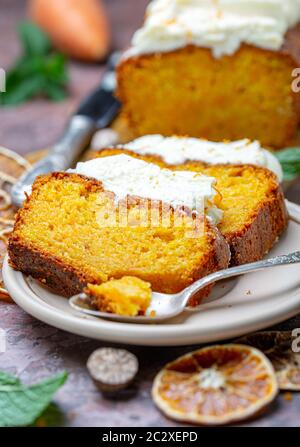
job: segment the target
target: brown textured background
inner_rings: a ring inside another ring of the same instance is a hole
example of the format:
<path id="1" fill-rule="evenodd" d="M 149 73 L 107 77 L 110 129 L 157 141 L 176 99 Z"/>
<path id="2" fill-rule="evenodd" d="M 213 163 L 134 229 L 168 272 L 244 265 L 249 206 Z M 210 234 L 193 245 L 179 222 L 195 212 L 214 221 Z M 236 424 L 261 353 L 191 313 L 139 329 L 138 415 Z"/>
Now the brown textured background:
<path id="1" fill-rule="evenodd" d="M 59 103 L 51 103 L 45 100 L 36 100 L 15 108 L 0 108 L 0 144 L 12 149 L 22 154 L 45 147 L 55 141 L 60 135 L 63 130 L 69 115 L 74 111 L 82 98 L 100 82 L 103 69 L 101 65 L 84 64 L 77 62 L 70 62 L 70 96 L 66 101 Z M 147 0 L 105 0 L 113 32 L 113 49 L 121 49 L 128 46 L 132 34 L 142 21 Z M 16 23 L 26 17 L 26 0 L 0 0 L 0 67 L 7 69 L 18 56 L 20 49 L 16 33 Z"/>
<path id="2" fill-rule="evenodd" d="M 55 402 L 61 416 L 54 425 L 79 426 L 176 426 L 176 424 L 166 419 L 155 409 L 150 396 L 151 383 L 156 372 L 168 361 L 192 349 L 190 348 L 157 348 L 127 347 L 138 356 L 140 363 L 140 371 L 135 385 L 114 399 L 104 398 L 95 388 L 86 371 L 85 364 L 90 353 L 102 345 L 100 343 L 66 333 L 46 325 L 32 318 L 15 305 L 0 303 L 0 327 L 7 331 L 7 352 L 0 355 L 0 368 L 20 376 L 27 384 L 63 369 L 69 370 L 70 375 L 68 382 L 56 395 Z M 99 82 L 102 72 L 101 65 L 87 65 L 71 62 L 71 75 L 70 98 L 62 103 L 50 103 L 41 99 L 12 109 L 0 109 L 0 145 L 6 146 L 23 154 L 45 147 L 55 141 L 62 131 L 68 118 L 83 96 Z M 120 49 L 128 45 L 132 33 L 141 22 L 147 0 L 106 0 L 108 11 L 113 27 L 114 48 Z M 17 56 L 20 50 L 15 31 L 16 23 L 25 16 L 25 0 L 0 0 L 0 67 L 7 68 Z M 247 424 L 253 426 L 300 426 L 300 395 L 295 393 L 291 401 L 286 400 L 283 393 L 265 415 Z M 291 188 L 288 195 L 290 199 L 300 203 L 300 181 Z M 279 326 L 282 330 L 300 327 L 300 317 Z"/>

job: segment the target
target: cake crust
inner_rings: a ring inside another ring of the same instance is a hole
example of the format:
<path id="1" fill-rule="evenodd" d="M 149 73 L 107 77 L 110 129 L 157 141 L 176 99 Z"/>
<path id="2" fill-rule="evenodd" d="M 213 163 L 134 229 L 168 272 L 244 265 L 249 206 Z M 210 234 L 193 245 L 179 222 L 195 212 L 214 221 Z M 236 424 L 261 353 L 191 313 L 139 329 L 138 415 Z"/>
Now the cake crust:
<path id="1" fill-rule="evenodd" d="M 247 224 L 242 232 L 237 232 L 227 236 L 226 239 L 230 246 L 231 252 L 231 266 L 239 265 L 257 261 L 262 259 L 272 248 L 282 234 L 286 230 L 288 223 L 288 214 L 282 190 L 279 184 L 277 189 L 272 191 L 272 195 L 257 211 L 253 218 L 252 223 Z"/>
<path id="2" fill-rule="evenodd" d="M 47 253 L 42 253 L 25 244 L 17 236 L 10 239 L 9 248 L 9 265 L 15 270 L 20 271 L 26 275 L 31 276 L 37 280 L 57 294 L 67 298 L 80 293 L 86 288 L 88 284 L 96 284 L 95 279 L 87 275 Z M 219 232 L 215 232 L 212 241 L 212 247 L 206 262 L 195 270 L 191 284 L 199 279 L 219 270 L 226 269 L 229 264 L 230 255 L 228 246 Z M 194 295 L 189 301 L 189 306 L 194 307 L 200 304 L 203 299 L 208 296 L 214 285 L 210 285 Z"/>
<path id="3" fill-rule="evenodd" d="M 40 252 L 25 244 L 18 238 L 16 237 L 11 240 L 9 246 L 9 263 L 12 268 L 36 279 L 44 285 L 48 287 L 54 292 L 61 296 L 68 297 L 82 292 L 82 291 L 89 281 L 88 278 L 79 271 L 67 264 L 49 254 Z"/>
<path id="4" fill-rule="evenodd" d="M 99 283 L 99 278 L 96 278 L 87 271 L 80 270 L 52 254 L 38 248 L 32 243 L 22 237 L 19 230 L 22 228 L 27 212 L 30 208 L 40 187 L 52 179 L 58 179 L 63 181 L 68 179 L 82 184 L 86 193 L 97 190 L 104 191 L 101 182 L 76 174 L 55 173 L 40 177 L 35 181 L 32 196 L 27 198 L 23 208 L 19 210 L 17 215 L 13 233 L 10 238 L 8 247 L 9 261 L 11 267 L 38 280 L 57 294 L 67 297 L 80 293 L 86 287 L 88 283 L 93 284 Z M 208 247 L 206 256 L 201 265 L 196 266 L 188 283 L 183 285 L 186 287 L 202 277 L 221 269 L 227 268 L 230 260 L 230 252 L 228 244 L 217 228 L 213 227 L 207 220 L 206 237 Z M 208 295 L 211 289 L 211 285 L 197 294 L 191 299 L 189 304 L 194 306 L 200 303 L 201 299 Z M 159 284 L 162 278 L 158 278 L 157 281 L 151 282 L 154 291 L 161 291 Z M 182 279 L 178 278 L 178 285 L 173 284 L 174 292 L 183 286 Z"/>

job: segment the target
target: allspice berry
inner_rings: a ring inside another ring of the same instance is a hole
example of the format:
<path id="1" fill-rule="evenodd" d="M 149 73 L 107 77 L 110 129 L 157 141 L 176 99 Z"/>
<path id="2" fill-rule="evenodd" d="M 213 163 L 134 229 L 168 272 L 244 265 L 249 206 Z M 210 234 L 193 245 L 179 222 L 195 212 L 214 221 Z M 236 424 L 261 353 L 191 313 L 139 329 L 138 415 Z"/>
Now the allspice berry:
<path id="1" fill-rule="evenodd" d="M 102 348 L 93 352 L 90 356 L 87 363 L 87 368 L 97 387 L 104 392 L 115 392 L 127 388 L 133 381 L 138 371 L 138 361 L 135 355 L 123 349 L 107 348 Z"/>

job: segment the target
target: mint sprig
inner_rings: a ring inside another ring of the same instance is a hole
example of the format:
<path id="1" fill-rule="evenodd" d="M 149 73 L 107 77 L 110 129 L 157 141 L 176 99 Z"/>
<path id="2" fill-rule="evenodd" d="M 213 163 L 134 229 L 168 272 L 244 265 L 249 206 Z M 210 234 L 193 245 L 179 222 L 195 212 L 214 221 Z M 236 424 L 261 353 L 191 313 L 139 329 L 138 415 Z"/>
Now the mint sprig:
<path id="1" fill-rule="evenodd" d="M 277 158 L 281 164 L 284 174 L 284 180 L 288 181 L 292 181 L 296 179 L 300 174 L 300 147 L 290 147 L 274 153 Z"/>
<path id="2" fill-rule="evenodd" d="M 30 386 L 26 386 L 17 378 L 0 371 L 0 427 L 11 427 L 26 426 L 34 424 L 37 419 L 41 416 L 52 400 L 54 393 L 65 383 L 67 376 L 66 372 L 61 373 Z"/>
<path id="3" fill-rule="evenodd" d="M 33 56 L 47 54 L 50 50 L 51 45 L 49 39 L 45 33 L 36 25 L 28 21 L 24 21 L 19 24 L 18 30 L 21 41 L 23 45 L 23 49 L 25 54 L 29 56 Z"/>
<path id="4" fill-rule="evenodd" d="M 63 99 L 67 96 L 66 88 L 68 83 L 67 62 L 65 56 L 60 53 L 51 51 L 51 43 L 47 35 L 36 25 L 30 22 L 21 22 L 18 28 L 19 35 L 23 49 L 23 53 L 12 68 L 8 72 L 6 78 L 6 92 L 0 94 L 0 104 L 8 106 L 18 105 L 33 97 L 40 95 L 44 96 L 54 101 L 59 101 Z"/>

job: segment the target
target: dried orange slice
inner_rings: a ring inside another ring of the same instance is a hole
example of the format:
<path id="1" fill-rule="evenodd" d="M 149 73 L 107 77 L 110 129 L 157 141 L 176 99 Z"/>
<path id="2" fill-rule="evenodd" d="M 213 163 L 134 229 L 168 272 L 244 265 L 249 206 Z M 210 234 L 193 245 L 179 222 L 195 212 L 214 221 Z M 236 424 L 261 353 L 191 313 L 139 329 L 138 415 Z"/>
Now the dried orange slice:
<path id="1" fill-rule="evenodd" d="M 271 331 L 269 332 L 263 332 L 252 334 L 243 338 L 238 341 L 239 342 L 249 345 L 261 350 L 270 360 L 275 370 L 280 390 L 300 391 L 300 353 L 293 352 L 292 348 L 294 339 L 290 331 Z"/>
<path id="2" fill-rule="evenodd" d="M 168 364 L 155 378 L 152 391 L 154 401 L 160 410 L 169 417 L 175 420 L 208 425 L 220 425 L 248 418 L 255 415 L 272 401 L 278 393 L 278 385 L 273 367 L 269 360 L 257 349 L 247 346 L 232 344 L 207 347 L 188 354 Z"/>

